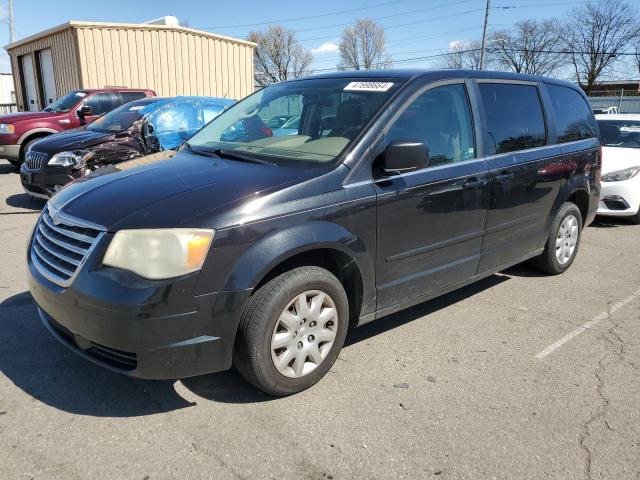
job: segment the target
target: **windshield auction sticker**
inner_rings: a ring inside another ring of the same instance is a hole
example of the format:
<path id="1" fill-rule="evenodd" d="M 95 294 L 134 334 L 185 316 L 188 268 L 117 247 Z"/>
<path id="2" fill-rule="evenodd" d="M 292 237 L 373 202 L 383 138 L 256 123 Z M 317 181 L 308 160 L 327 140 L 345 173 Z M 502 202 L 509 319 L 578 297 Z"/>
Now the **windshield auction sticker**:
<path id="1" fill-rule="evenodd" d="M 359 91 L 382 92 L 386 92 L 393 86 L 393 82 L 371 82 L 358 81 L 354 82 L 351 82 L 342 90 L 347 91 Z"/>

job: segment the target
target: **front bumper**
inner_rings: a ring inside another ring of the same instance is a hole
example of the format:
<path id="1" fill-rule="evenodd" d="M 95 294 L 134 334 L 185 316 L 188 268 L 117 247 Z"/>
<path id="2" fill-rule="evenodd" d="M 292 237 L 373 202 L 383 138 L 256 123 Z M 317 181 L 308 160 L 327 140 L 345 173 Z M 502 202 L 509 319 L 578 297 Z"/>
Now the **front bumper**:
<path id="1" fill-rule="evenodd" d="M 0 144 L 0 158 L 8 159 L 15 162 L 19 161 L 21 145 L 19 144 Z"/>
<path id="2" fill-rule="evenodd" d="M 627 180 L 618 182 L 602 182 L 600 200 L 597 214 L 605 216 L 634 216 L 640 209 L 640 175 Z"/>
<path id="3" fill-rule="evenodd" d="M 108 369 L 135 377 L 149 379 L 175 379 L 225 370 L 231 367 L 234 338 L 241 313 L 250 291 L 223 292 L 194 296 L 197 273 L 169 281 L 148 281 L 128 272 L 107 268 L 101 268 L 94 262 L 86 262 L 70 287 L 64 288 L 53 283 L 42 275 L 28 255 L 28 278 L 30 291 L 37 304 L 40 317 L 45 326 L 58 340 L 83 357 Z M 93 257 L 100 258 L 103 251 L 97 248 Z"/>
<path id="4" fill-rule="evenodd" d="M 37 169 L 30 169 L 23 163 L 20 169 L 20 177 L 22 185 L 25 191 L 32 196 L 48 198 L 52 196 L 58 189 L 74 180 L 75 178 L 73 169 L 62 167 L 51 167 L 47 166 Z"/>

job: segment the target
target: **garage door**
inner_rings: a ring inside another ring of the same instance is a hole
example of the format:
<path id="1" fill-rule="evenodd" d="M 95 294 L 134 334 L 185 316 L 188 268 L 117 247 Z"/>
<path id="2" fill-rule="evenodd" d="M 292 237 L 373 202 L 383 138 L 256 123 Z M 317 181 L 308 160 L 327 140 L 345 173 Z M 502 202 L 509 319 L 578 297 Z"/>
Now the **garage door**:
<path id="1" fill-rule="evenodd" d="M 44 99 L 44 107 L 52 103 L 57 99 L 53 66 L 52 54 L 51 49 L 46 49 L 39 52 L 41 83 Z"/>
<path id="2" fill-rule="evenodd" d="M 31 55 L 26 55 L 22 57 L 22 75 L 26 97 L 26 109 L 29 111 L 38 111 L 39 109 L 37 98 L 36 81 L 34 73 L 34 67 Z"/>

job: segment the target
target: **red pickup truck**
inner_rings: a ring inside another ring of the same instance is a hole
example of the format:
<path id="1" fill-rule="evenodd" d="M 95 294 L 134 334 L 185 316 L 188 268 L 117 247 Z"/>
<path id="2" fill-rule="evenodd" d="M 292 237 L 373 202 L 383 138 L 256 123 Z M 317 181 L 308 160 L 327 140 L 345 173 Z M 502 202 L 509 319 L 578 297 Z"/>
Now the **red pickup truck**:
<path id="1" fill-rule="evenodd" d="M 73 90 L 49 105 L 43 110 L 39 112 L 22 112 L 5 115 L 0 115 L 0 158 L 4 158 L 13 164 L 17 166 L 23 162 L 25 153 L 31 144 L 45 136 L 81 126 L 91 122 L 103 114 L 125 103 L 145 97 L 156 96 L 155 91 L 143 89 L 119 89 L 89 89 Z"/>

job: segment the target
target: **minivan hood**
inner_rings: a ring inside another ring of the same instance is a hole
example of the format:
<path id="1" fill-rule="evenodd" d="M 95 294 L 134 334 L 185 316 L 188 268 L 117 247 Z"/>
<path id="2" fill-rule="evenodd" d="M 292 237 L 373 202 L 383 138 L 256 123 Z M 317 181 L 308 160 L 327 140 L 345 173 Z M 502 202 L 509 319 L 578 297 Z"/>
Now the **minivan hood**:
<path id="1" fill-rule="evenodd" d="M 635 166 L 640 166 L 640 149 L 636 148 L 626 148 L 602 146 L 602 174 L 625 169 Z"/>
<path id="2" fill-rule="evenodd" d="M 39 120 L 37 119 L 50 118 L 65 115 L 65 113 L 48 112 L 42 111 L 37 112 L 18 112 L 4 115 L 0 115 L 0 123 L 14 123 L 22 121 Z"/>
<path id="3" fill-rule="evenodd" d="M 260 195 L 291 183 L 313 173 L 298 168 L 264 165 L 201 156 L 183 152 L 165 151 L 103 168 L 70 184 L 58 192 L 49 202 L 50 206 L 78 219 L 100 225 L 113 232 L 125 228 L 168 228 L 177 227 L 196 216 L 248 198 L 252 200 Z M 217 228 L 213 223 L 199 226 Z"/>
<path id="4" fill-rule="evenodd" d="M 94 146 L 102 143 L 113 137 L 113 133 L 103 132 L 80 128 L 48 136 L 38 142 L 33 148 L 33 150 L 49 154 L 51 156 L 62 151 L 66 151 L 86 148 Z"/>

